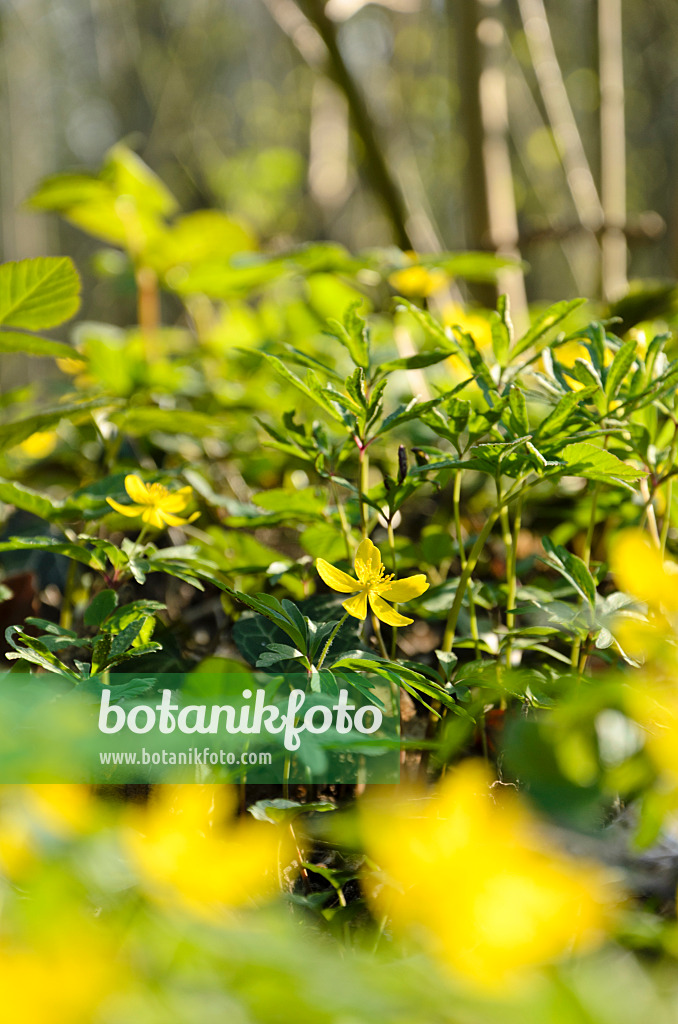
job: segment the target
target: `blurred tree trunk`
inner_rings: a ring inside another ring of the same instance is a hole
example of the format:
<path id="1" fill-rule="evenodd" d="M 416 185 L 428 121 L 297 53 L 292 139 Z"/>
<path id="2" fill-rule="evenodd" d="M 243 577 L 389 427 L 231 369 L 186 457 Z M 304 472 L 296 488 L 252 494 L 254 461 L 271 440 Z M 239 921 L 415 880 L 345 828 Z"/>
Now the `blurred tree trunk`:
<path id="1" fill-rule="evenodd" d="M 460 91 L 462 128 L 468 149 L 466 165 L 466 206 L 467 210 L 466 239 L 469 248 L 490 249 L 500 254 L 520 257 L 518 246 L 519 234 L 508 139 L 508 114 L 505 72 L 506 57 L 504 27 L 479 0 L 447 0 L 449 30 L 456 41 L 458 80 Z M 526 328 L 528 319 L 523 271 L 518 269 L 502 271 L 498 279 L 498 290 L 508 295 L 518 331 Z M 492 289 L 484 288 L 474 293 L 487 306 L 494 306 L 495 296 Z"/>
<path id="2" fill-rule="evenodd" d="M 601 196 L 604 218 L 604 229 L 602 237 L 602 289 L 604 298 L 613 301 L 623 295 L 627 287 L 627 246 L 625 233 L 626 219 L 626 157 L 622 17 L 621 0 L 598 0 L 598 24 L 600 103 L 601 173 Z"/>

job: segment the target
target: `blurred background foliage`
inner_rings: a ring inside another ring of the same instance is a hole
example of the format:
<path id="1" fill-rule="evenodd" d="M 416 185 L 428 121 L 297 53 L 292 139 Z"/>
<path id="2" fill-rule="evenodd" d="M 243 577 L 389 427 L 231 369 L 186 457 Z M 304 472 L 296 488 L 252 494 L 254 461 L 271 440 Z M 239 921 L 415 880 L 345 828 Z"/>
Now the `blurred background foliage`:
<path id="1" fill-rule="evenodd" d="M 97 168 L 111 145 L 122 138 L 164 179 L 183 209 L 219 208 L 233 215 L 266 248 L 278 251 L 302 240 L 334 239 L 352 250 L 393 243 L 421 251 L 485 248 L 520 253 L 530 266 L 526 289 L 530 302 L 580 294 L 617 298 L 625 289 L 627 248 L 631 278 L 667 279 L 675 274 L 676 232 L 674 115 L 678 74 L 674 58 L 678 28 L 671 0 L 624 5 L 623 42 L 620 35 L 621 1 L 465 0 L 232 0 L 228 2 L 167 0 L 8 0 L 0 6 L 4 87 L 0 98 L 3 259 L 68 252 L 84 270 L 93 256 L 93 243 L 51 217 L 32 215 L 21 205 L 42 178 L 65 168 Z M 87 292 L 100 317 L 125 322 L 125 299 L 133 301 L 123 276 Z"/>

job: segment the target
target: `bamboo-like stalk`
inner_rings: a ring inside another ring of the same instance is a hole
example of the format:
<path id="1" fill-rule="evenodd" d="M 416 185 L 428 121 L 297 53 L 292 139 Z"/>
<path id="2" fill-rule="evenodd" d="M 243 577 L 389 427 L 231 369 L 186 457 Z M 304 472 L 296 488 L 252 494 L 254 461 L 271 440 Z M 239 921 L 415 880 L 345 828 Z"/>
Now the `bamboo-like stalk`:
<path id="1" fill-rule="evenodd" d="M 602 237 L 602 255 L 601 272 L 603 297 L 613 301 L 623 295 L 627 287 L 627 244 L 624 230 L 626 222 L 626 155 L 622 20 L 621 0 L 598 0 L 598 38 L 599 52 L 601 195 L 605 226 Z"/>
<path id="2" fill-rule="evenodd" d="M 556 52 L 543 0 L 517 0 L 540 93 L 543 100 L 549 122 L 559 147 L 568 187 L 578 216 L 583 226 L 595 233 L 603 224 L 603 208 L 566 89 Z"/>
<path id="3" fill-rule="evenodd" d="M 508 140 L 508 115 L 504 66 L 505 35 L 502 24 L 496 18 L 481 17 L 481 8 L 477 0 L 446 0 L 450 33 L 456 41 L 458 83 L 460 88 L 462 126 L 468 149 L 466 172 L 467 244 L 472 248 L 489 248 L 499 253 L 518 257 L 518 225 Z M 514 319 L 519 330 L 527 328 L 528 318 L 523 272 L 519 269 L 503 271 L 498 282 L 499 291 L 509 294 Z M 476 292 L 485 305 L 493 305 L 494 299 L 485 288 Z"/>

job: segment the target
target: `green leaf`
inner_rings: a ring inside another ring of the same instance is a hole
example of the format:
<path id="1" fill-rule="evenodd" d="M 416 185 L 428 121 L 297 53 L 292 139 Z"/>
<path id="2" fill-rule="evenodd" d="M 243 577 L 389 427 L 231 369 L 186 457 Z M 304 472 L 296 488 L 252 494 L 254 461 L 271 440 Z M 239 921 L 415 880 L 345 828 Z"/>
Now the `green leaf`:
<path id="1" fill-rule="evenodd" d="M 380 374 L 397 370 L 422 368 L 437 364 L 450 357 L 450 353 L 449 349 L 436 349 L 419 353 L 408 357 L 404 357 L 388 361 L 380 364 L 378 370 Z"/>
<path id="2" fill-rule="evenodd" d="M 522 391 L 517 386 L 511 386 L 509 393 L 509 405 L 520 434 L 524 435 L 529 433 L 530 429 L 526 400 Z"/>
<path id="3" fill-rule="evenodd" d="M 64 555 L 99 571 L 104 570 L 104 564 L 96 555 L 83 546 L 69 542 L 63 542 L 51 537 L 14 537 L 0 544 L 0 551 L 39 550 Z"/>
<path id="4" fill-rule="evenodd" d="M 0 352 L 20 352 L 26 355 L 40 357 L 83 359 L 80 353 L 70 345 L 36 335 L 2 330 L 0 334 Z"/>
<path id="5" fill-rule="evenodd" d="M 579 409 L 585 400 L 597 390 L 597 386 L 589 386 L 579 391 L 566 394 L 557 404 L 553 410 L 542 422 L 538 429 L 536 437 L 541 438 L 550 437 L 557 434 L 568 422 L 574 411 Z"/>
<path id="6" fill-rule="evenodd" d="M 328 802 L 311 802 L 302 804 L 282 798 L 259 800 L 247 809 L 258 820 L 272 822 L 278 824 L 291 824 L 299 815 L 316 812 L 322 813 L 336 810 L 336 806 Z"/>
<path id="7" fill-rule="evenodd" d="M 358 315 L 357 311 L 362 304 L 362 300 L 358 300 L 350 305 L 344 315 L 344 323 L 332 318 L 327 321 L 333 336 L 346 348 L 354 363 L 365 370 L 369 368 L 369 337 L 364 320 Z"/>
<path id="8" fill-rule="evenodd" d="M 35 432 L 47 430 L 55 426 L 63 419 L 67 419 L 74 423 L 89 418 L 90 411 L 118 404 L 110 399 L 101 398 L 83 402 L 68 403 L 22 419 L 0 425 L 0 447 L 4 448 L 11 447 L 20 443 Z"/>
<path id="9" fill-rule="evenodd" d="M 606 483 L 613 481 L 628 487 L 632 483 L 647 474 L 628 465 L 611 453 L 587 442 L 578 442 L 567 446 L 558 453 L 558 457 L 563 460 L 568 469 L 568 474 Z"/>
<path id="10" fill-rule="evenodd" d="M 574 300 L 558 302 L 541 314 L 527 332 L 515 345 L 511 353 L 512 360 L 533 346 L 536 346 L 537 352 L 547 344 L 543 339 L 544 335 L 576 309 L 585 303 L 587 299 L 579 298 Z"/>
<path id="11" fill-rule="evenodd" d="M 607 372 L 607 376 L 605 384 L 605 393 L 609 399 L 614 399 L 630 369 L 634 361 L 636 354 L 637 343 L 635 339 L 628 339 L 617 352 L 612 363 Z"/>
<path id="12" fill-rule="evenodd" d="M 57 326 L 77 313 L 80 302 L 80 280 L 72 261 L 67 257 L 44 257 L 10 262 L 0 265 L 0 325 L 35 330 Z"/>
<path id="13" fill-rule="evenodd" d="M 596 585 L 590 571 L 582 559 L 570 552 L 562 546 L 553 544 L 549 537 L 543 537 L 543 546 L 550 556 L 546 561 L 554 567 L 574 588 L 589 604 L 593 609 L 596 599 Z"/>
<path id="14" fill-rule="evenodd" d="M 84 615 L 84 624 L 87 626 L 100 626 L 103 621 L 111 614 L 116 607 L 118 602 L 118 596 L 116 592 L 110 589 L 106 589 L 97 594 L 90 603 Z"/>
<path id="15" fill-rule="evenodd" d="M 111 415 L 111 420 L 127 434 L 137 437 L 145 437 L 153 431 L 169 434 L 185 434 L 199 438 L 206 435 L 211 436 L 223 429 L 221 424 L 212 416 L 190 409 L 164 409 L 153 407 L 127 408 Z"/>
<path id="16" fill-rule="evenodd" d="M 0 501 L 48 520 L 63 509 L 64 503 L 57 499 L 53 499 L 46 495 L 20 484 L 0 478 Z"/>
<path id="17" fill-rule="evenodd" d="M 511 341 L 511 337 L 506 323 L 499 312 L 491 312 L 490 319 L 492 347 L 496 360 L 500 367 L 504 367 L 509 351 Z"/>
<path id="18" fill-rule="evenodd" d="M 279 375 L 310 398 L 336 420 L 343 423 L 343 417 L 336 409 L 330 400 L 325 396 L 323 388 L 309 369 L 305 382 L 293 373 L 288 368 L 279 358 L 269 353 L 262 351 L 258 353 L 276 370 Z"/>

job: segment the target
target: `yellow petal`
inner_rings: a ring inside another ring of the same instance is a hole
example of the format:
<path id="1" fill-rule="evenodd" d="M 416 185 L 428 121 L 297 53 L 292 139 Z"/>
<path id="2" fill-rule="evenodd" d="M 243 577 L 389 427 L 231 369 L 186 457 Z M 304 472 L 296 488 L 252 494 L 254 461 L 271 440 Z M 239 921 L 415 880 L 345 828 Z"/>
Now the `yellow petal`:
<path id="1" fill-rule="evenodd" d="M 192 487 L 185 487 L 180 490 L 167 495 L 167 497 L 163 498 L 161 504 L 162 509 L 170 513 L 178 513 L 187 507 L 192 495 Z"/>
<path id="2" fill-rule="evenodd" d="M 138 504 L 147 505 L 149 502 L 148 488 L 138 476 L 133 474 L 128 474 L 125 478 L 125 489 L 132 500 Z"/>
<path id="3" fill-rule="evenodd" d="M 371 591 L 369 593 L 369 601 L 373 612 L 381 621 L 391 626 L 397 627 L 404 626 L 411 624 L 413 620 L 400 614 L 391 607 L 375 593 Z"/>
<path id="4" fill-rule="evenodd" d="M 355 571 L 358 578 L 361 582 L 365 582 L 369 576 L 374 576 L 378 575 L 382 560 L 379 551 L 369 538 L 365 538 L 360 544 L 357 550 L 355 558 Z"/>
<path id="5" fill-rule="evenodd" d="M 114 509 L 125 516 L 130 517 L 136 517 L 145 512 L 145 507 L 140 507 L 137 505 L 123 505 L 108 497 L 105 499 L 109 505 Z"/>
<path id="6" fill-rule="evenodd" d="M 189 518 L 184 518 L 168 513 L 163 506 L 163 508 L 159 509 L 159 517 L 169 526 L 177 527 L 185 525 L 195 520 L 199 516 L 198 512 L 193 513 Z"/>
<path id="7" fill-rule="evenodd" d="M 611 567 L 619 588 L 655 608 L 662 606 L 670 611 L 678 610 L 678 568 L 674 563 L 664 561 L 661 554 L 640 530 L 629 530 L 622 534 L 614 545 L 611 554 Z"/>
<path id="8" fill-rule="evenodd" d="M 142 520 L 158 529 L 163 529 L 165 524 L 163 522 L 158 509 L 152 506 L 147 506 L 142 513 Z"/>
<path id="9" fill-rule="evenodd" d="M 429 585 L 424 574 L 419 574 L 414 576 L 375 587 L 375 591 L 382 597 L 389 601 L 397 603 L 405 602 L 420 596 L 428 589 Z"/>
<path id="10" fill-rule="evenodd" d="M 367 615 L 367 592 L 363 590 L 343 603 L 344 609 L 351 615 L 359 619 L 364 620 Z"/>
<path id="11" fill-rule="evenodd" d="M 343 593 L 352 593 L 359 589 L 359 582 L 346 573 L 332 565 L 322 558 L 316 559 L 316 568 L 321 578 L 330 588 Z"/>

